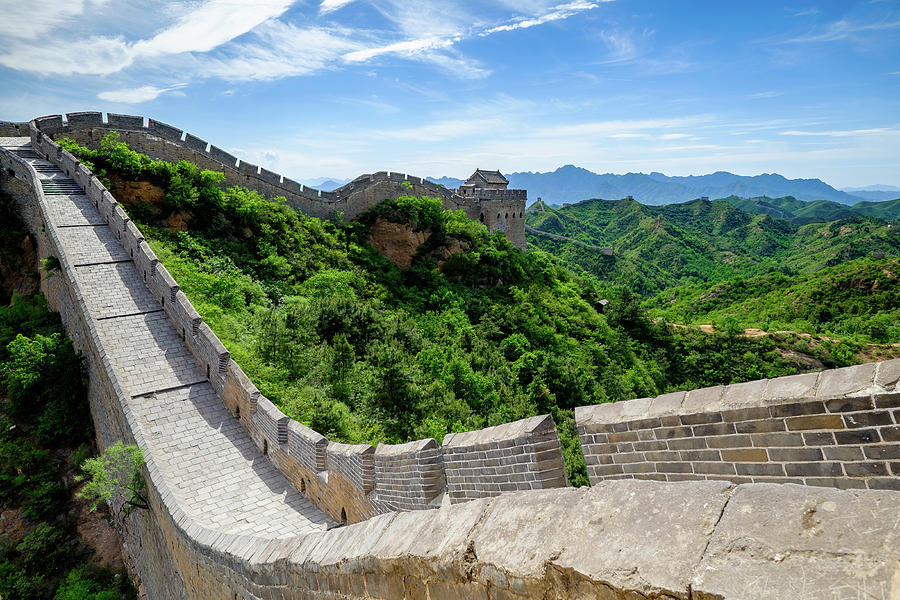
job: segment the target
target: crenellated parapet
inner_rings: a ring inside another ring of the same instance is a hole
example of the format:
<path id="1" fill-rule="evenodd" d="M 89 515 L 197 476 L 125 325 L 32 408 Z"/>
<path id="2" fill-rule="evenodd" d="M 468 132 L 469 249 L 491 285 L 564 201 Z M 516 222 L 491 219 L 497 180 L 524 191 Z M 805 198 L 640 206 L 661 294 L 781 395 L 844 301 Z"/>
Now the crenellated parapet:
<path id="1" fill-rule="evenodd" d="M 284 197 L 289 205 L 305 214 L 320 218 L 333 218 L 340 214 L 345 219 L 351 219 L 381 201 L 409 194 L 440 197 L 445 209 L 463 209 L 468 217 L 484 223 L 490 231 L 502 231 L 516 247 L 524 249 L 524 206 L 527 198 L 524 190 L 486 190 L 477 198 L 465 197 L 425 179 L 403 173 L 385 171 L 362 175 L 351 182 L 331 192 L 316 189 L 299 183 L 287 177 L 240 159 L 200 138 L 163 122 L 140 116 L 115 114 L 90 111 L 47 116 L 33 120 L 39 130 L 53 139 L 69 137 L 84 145 L 97 146 L 107 131 L 115 130 L 131 148 L 152 157 L 171 161 L 186 160 L 203 168 L 226 173 L 225 186 L 239 185 L 258 192 L 269 198 Z M 8 135 L 27 135 L 27 124 L 0 122 L 0 131 L 9 131 Z"/>

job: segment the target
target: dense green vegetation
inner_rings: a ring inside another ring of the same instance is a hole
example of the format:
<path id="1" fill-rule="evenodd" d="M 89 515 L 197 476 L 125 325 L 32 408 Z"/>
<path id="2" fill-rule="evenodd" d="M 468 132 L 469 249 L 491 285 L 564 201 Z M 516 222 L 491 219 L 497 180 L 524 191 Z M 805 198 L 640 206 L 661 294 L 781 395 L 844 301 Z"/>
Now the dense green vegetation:
<path id="1" fill-rule="evenodd" d="M 704 284 L 671 289 L 646 302 L 653 314 L 674 322 L 689 324 L 711 323 L 715 325 L 745 328 L 760 328 L 767 331 L 788 330 L 813 333 L 875 343 L 900 342 L 900 261 L 896 258 L 860 258 L 839 265 L 791 277 L 777 272 L 747 279 L 737 278 L 711 285 Z"/>
<path id="2" fill-rule="evenodd" d="M 824 200 L 805 202 L 789 196 L 778 198 L 761 197 L 753 198 L 742 198 L 735 195 L 721 199 L 749 213 L 760 214 L 767 214 L 774 217 L 790 220 L 802 224 L 816 222 L 826 222 L 858 216 L 864 216 L 883 219 L 900 219 L 900 199 L 882 202 L 871 202 L 865 201 L 850 205 Z"/>
<path id="3" fill-rule="evenodd" d="M 528 240 L 532 247 L 553 253 L 568 265 L 595 275 L 602 280 L 624 285 L 645 297 L 650 297 L 672 287 L 781 273 L 788 277 L 838 265 L 859 258 L 879 255 L 900 256 L 900 223 L 860 216 L 830 222 L 801 224 L 765 214 L 751 214 L 726 202 L 697 200 L 682 204 L 659 206 L 644 206 L 632 200 L 615 201 L 591 200 L 560 209 L 529 213 L 526 220 L 530 226 L 551 233 L 566 236 L 588 244 L 612 246 L 615 254 L 609 258 L 579 245 L 528 233 Z"/>
<path id="4" fill-rule="evenodd" d="M 404 197 L 383 202 L 348 224 L 305 217 L 283 204 L 242 188 L 219 189 L 217 176 L 180 167 L 187 175 L 175 185 L 156 179 L 166 191 L 162 203 L 130 203 L 125 208 L 140 225 L 154 251 L 257 386 L 287 414 L 338 441 L 397 442 L 483 427 L 542 413 L 554 415 L 564 447 L 571 482 L 586 482 L 572 416 L 575 406 L 656 394 L 667 391 L 794 373 L 799 365 L 781 355 L 772 340 L 740 338 L 728 330 L 711 336 L 692 330 L 676 330 L 649 318 L 638 297 L 622 286 L 604 286 L 594 275 L 572 273 L 544 251 L 519 252 L 500 233 L 492 235 L 459 212 L 443 211 L 439 199 Z M 150 180 L 179 166 L 160 166 L 109 137 L 97 152 L 64 145 L 116 177 Z M 430 234 L 405 271 L 377 253 L 369 239 L 376 220 L 392 222 L 402 230 L 420 229 Z M 595 307 L 597 299 L 612 298 L 612 308 L 602 315 Z M 112 167 L 122 161 L 138 167 L 129 171 Z M 450 247 L 465 250 L 448 257 Z M 829 364 L 844 364 L 828 354 Z"/>

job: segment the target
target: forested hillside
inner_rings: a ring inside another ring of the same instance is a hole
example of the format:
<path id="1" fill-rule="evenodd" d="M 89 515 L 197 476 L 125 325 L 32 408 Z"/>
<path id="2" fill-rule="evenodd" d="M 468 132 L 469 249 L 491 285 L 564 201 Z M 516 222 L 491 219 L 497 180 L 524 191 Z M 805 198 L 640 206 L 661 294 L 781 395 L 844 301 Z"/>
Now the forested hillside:
<path id="1" fill-rule="evenodd" d="M 260 389 L 288 414 L 334 439 L 355 442 L 395 442 L 482 427 L 547 412 L 557 421 L 572 483 L 584 482 L 583 460 L 574 430 L 573 410 L 576 406 L 798 372 L 809 364 L 780 348 L 774 340 L 673 328 L 650 319 L 638 298 L 623 286 L 606 284 L 591 274 L 575 274 L 545 251 L 519 252 L 500 234 L 489 235 L 484 227 L 458 212 L 442 211 L 439 199 L 406 197 L 382 203 L 348 224 L 310 218 L 243 188 L 219 189 L 220 175 L 186 163 L 169 164 L 135 153 L 111 136 L 95 151 L 62 142 L 111 183 L 129 180 L 160 191 L 150 204 L 121 192 L 118 197 L 190 299 Z M 403 269 L 377 251 L 386 232 L 423 240 Z M 779 222 L 748 224 L 746 233 L 734 233 L 734 245 L 748 244 L 782 235 Z M 855 362 L 854 354 L 839 343 L 818 348 L 818 360 L 830 367 Z M 621 205 L 636 223 L 643 219 L 635 205 Z M 696 240 L 696 254 L 713 264 L 703 243 Z M 601 313 L 597 300 L 612 298 L 611 308 Z M 727 209 L 755 221 L 723 202 L 715 210 Z M 679 226 L 668 224 L 659 228 L 679 232 Z"/>
<path id="2" fill-rule="evenodd" d="M 900 199 L 881 202 L 859 202 L 851 206 L 823 200 L 804 202 L 789 196 L 778 198 L 761 197 L 753 198 L 744 198 L 737 196 L 728 196 L 723 200 L 747 212 L 758 214 L 764 214 L 801 223 L 824 222 L 853 217 L 858 215 L 884 219 L 900 219 Z"/>
<path id="3" fill-rule="evenodd" d="M 735 277 L 750 277 L 776 272 L 791 276 L 837 265 L 858 258 L 873 256 L 900 256 L 900 223 L 857 215 L 828 222 L 803 223 L 765 214 L 749 213 L 728 202 L 702 200 L 663 206 L 646 206 L 632 200 L 591 200 L 563 208 L 528 213 L 526 224 L 539 230 L 572 238 L 591 245 L 613 247 L 613 256 L 606 256 L 579 245 L 530 233 L 526 237 L 531 247 L 552 253 L 565 263 L 597 276 L 600 280 L 625 286 L 647 298 L 675 286 L 726 280 Z"/>

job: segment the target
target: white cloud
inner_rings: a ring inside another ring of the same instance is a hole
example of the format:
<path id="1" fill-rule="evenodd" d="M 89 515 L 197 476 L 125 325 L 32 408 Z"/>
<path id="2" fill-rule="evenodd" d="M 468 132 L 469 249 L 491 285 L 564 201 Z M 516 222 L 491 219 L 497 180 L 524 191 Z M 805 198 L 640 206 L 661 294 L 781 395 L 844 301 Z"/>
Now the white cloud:
<path id="1" fill-rule="evenodd" d="M 150 39 L 129 43 L 122 37 L 78 37 L 68 40 L 60 36 L 53 37 L 44 43 L 37 44 L 30 40 L 12 39 L 3 46 L 4 51 L 0 56 L 0 64 L 17 70 L 35 72 L 47 75 L 93 74 L 106 75 L 118 72 L 130 66 L 139 58 L 152 58 L 189 52 L 207 52 L 244 34 L 270 19 L 283 13 L 293 0 L 264 0 L 252 3 L 236 3 L 231 0 L 210 0 L 181 16 L 174 25 L 165 29 Z M 29 35 L 51 31 L 63 24 L 71 17 L 81 14 L 88 3 L 75 1 L 71 7 L 65 3 L 49 2 L 58 11 L 53 18 L 38 16 L 34 27 L 25 30 Z M 9 21 L 3 21 L 0 30 L 10 27 Z M 13 23 L 17 18 L 21 11 L 15 9 Z M 94 0 L 93 4 L 99 4 L 107 0 Z"/>
<path id="2" fill-rule="evenodd" d="M 839 41 L 857 37 L 856 34 L 869 34 L 872 32 L 897 29 L 900 28 L 900 21 L 883 21 L 868 23 L 854 23 L 847 20 L 843 19 L 838 21 L 831 23 L 820 33 L 804 35 L 785 40 L 782 43 L 790 44 L 795 43 L 815 43 Z"/>
<path id="3" fill-rule="evenodd" d="M 834 131 L 814 131 L 788 130 L 779 132 L 779 135 L 786 136 L 813 136 L 836 137 L 848 137 L 864 135 L 879 134 L 893 134 L 900 133 L 900 130 L 885 128 L 874 128 L 872 129 L 838 130 Z"/>
<path id="4" fill-rule="evenodd" d="M 312 28 L 300 28 L 274 20 L 255 29 L 252 38 L 233 47 L 225 55 L 213 57 L 204 56 L 197 59 L 199 75 L 219 78 L 230 81 L 267 80 L 290 76 L 303 75 L 327 68 L 335 63 L 348 51 L 359 47 L 358 43 L 351 40 L 346 32 Z"/>
<path id="5" fill-rule="evenodd" d="M 749 98 L 754 99 L 764 99 L 778 97 L 783 96 L 785 92 L 773 91 L 767 91 L 763 92 L 755 93 L 749 96 Z"/>
<path id="6" fill-rule="evenodd" d="M 7 52 L 0 54 L 0 64 L 15 70 L 36 72 L 47 75 L 61 75 L 84 74 L 106 75 L 115 73 L 131 65 L 133 58 L 126 43 L 120 38 L 91 37 L 53 45 L 19 44 L 7 44 Z"/>
<path id="7" fill-rule="evenodd" d="M 110 102 L 118 102 L 130 104 L 135 104 L 149 101 L 155 99 L 161 94 L 178 90 L 187 84 L 179 84 L 179 85 L 163 88 L 147 85 L 135 88 L 129 88 L 102 92 L 97 95 L 99 99 Z"/>
<path id="8" fill-rule="evenodd" d="M 633 135 L 634 131 L 692 127 L 704 122 L 709 122 L 713 118 L 706 116 L 687 117 L 668 119 L 618 120 L 580 123 L 551 127 L 545 127 L 535 130 L 535 135 L 541 137 L 622 137 L 626 135 Z"/>
<path id="9" fill-rule="evenodd" d="M 443 120 L 413 128 L 378 131 L 376 136 L 399 140 L 440 141 L 466 137 L 504 126 L 504 121 L 498 118 L 486 119 L 453 119 Z"/>
<path id="10" fill-rule="evenodd" d="M 234 2 L 233 0 L 210 0 L 181 18 L 175 25 L 164 30 L 149 40 L 143 40 L 134 44 L 133 51 L 137 54 L 149 57 L 186 52 L 207 52 L 251 30 L 268 20 L 284 13 L 293 0 L 256 0 L 251 3 Z"/>
<path id="11" fill-rule="evenodd" d="M 91 1 L 79 0 L 11 0 L 2 4 L 2 19 L 0 19 L 0 38 L 6 37 L 10 38 L 33 39 L 58 27 L 70 21 L 75 17 L 82 14 L 89 5 L 100 6 L 109 0 L 95 0 Z"/>
<path id="12" fill-rule="evenodd" d="M 458 37 L 452 39 L 431 37 L 433 38 L 416 39 L 393 43 L 378 47 L 364 49 L 348 53 L 343 56 L 344 60 L 351 62 L 363 62 L 384 54 L 399 54 L 407 56 L 412 56 L 439 49 L 443 49 L 451 47 L 460 38 Z"/>
<path id="13" fill-rule="evenodd" d="M 658 140 L 659 139 L 664 141 L 669 140 L 676 140 L 680 139 L 691 138 L 690 134 L 680 133 L 670 133 L 659 136 Z"/>
<path id="14" fill-rule="evenodd" d="M 323 0 L 320 5 L 320 13 L 325 14 L 337 10 L 347 4 L 353 2 L 353 0 Z"/>
<path id="15" fill-rule="evenodd" d="M 484 36 L 499 32 L 512 31 L 518 29 L 528 28 L 554 21 L 565 19 L 578 13 L 595 8 L 600 5 L 596 2 L 591 2 L 578 0 L 573 2 L 556 6 L 549 12 L 538 16 L 530 17 L 522 17 L 511 23 L 490 28 L 478 35 Z M 604 2 L 608 2 L 613 0 L 600 0 Z"/>

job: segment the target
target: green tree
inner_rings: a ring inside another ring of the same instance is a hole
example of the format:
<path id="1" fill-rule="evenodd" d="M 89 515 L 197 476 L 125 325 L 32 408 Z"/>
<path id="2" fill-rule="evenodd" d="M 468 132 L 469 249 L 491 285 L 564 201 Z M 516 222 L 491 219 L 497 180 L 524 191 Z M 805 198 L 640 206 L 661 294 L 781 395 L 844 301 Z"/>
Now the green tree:
<path id="1" fill-rule="evenodd" d="M 82 465 L 87 481 L 77 496 L 91 502 L 90 511 L 95 511 L 100 502 L 105 502 L 111 506 L 113 502 L 120 503 L 125 515 L 130 515 L 135 509 L 150 509 L 145 493 L 146 484 L 142 471 L 144 461 L 141 449 L 133 445 L 126 446 L 120 441 L 105 450 L 101 455 L 95 458 L 86 459 Z"/>

